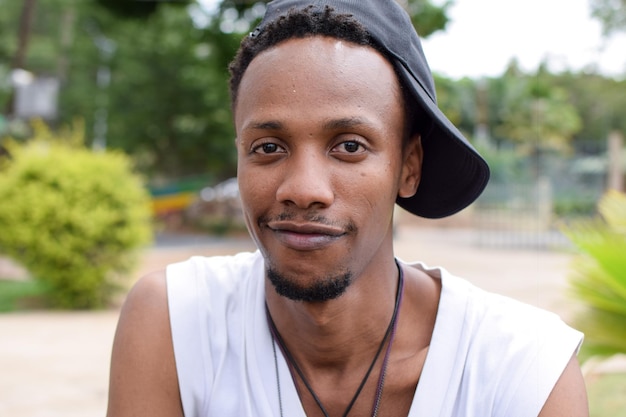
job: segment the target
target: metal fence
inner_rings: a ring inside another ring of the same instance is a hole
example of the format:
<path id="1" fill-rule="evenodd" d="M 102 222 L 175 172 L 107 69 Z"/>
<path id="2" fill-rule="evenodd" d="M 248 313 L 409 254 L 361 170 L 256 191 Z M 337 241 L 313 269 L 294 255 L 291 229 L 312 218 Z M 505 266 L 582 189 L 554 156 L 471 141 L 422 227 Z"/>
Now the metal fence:
<path id="1" fill-rule="evenodd" d="M 607 157 L 605 149 L 595 148 L 567 156 L 559 155 L 543 155 L 541 159 L 517 158 L 499 167 L 506 169 L 513 162 L 519 170 L 494 178 L 474 205 L 473 221 L 476 232 L 476 244 L 483 246 L 498 247 L 521 247 L 543 249 L 571 247 L 568 240 L 560 231 L 563 224 L 580 217 L 588 217 L 594 215 L 596 205 L 606 187 L 606 175 L 604 163 Z"/>
<path id="2" fill-rule="evenodd" d="M 534 183 L 490 184 L 475 205 L 473 214 L 476 239 L 476 244 L 480 246 L 512 248 L 555 249 L 566 248 L 570 246 L 568 239 L 561 233 L 559 225 L 566 219 L 558 217 L 555 208 L 555 189 L 550 180 L 545 177 Z"/>

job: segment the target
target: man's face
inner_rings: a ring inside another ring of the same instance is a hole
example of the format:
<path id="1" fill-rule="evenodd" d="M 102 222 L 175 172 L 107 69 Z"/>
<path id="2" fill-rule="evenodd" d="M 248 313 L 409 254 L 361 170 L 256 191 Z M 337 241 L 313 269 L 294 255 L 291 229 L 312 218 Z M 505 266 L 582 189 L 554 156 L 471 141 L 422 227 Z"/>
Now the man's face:
<path id="1" fill-rule="evenodd" d="M 252 236 L 265 258 L 268 276 L 282 296 L 309 301 L 322 301 L 339 296 L 361 273 L 376 273 L 376 266 L 392 260 L 392 211 L 398 191 L 406 197 L 414 192 L 419 178 L 419 158 L 407 157 L 402 151 L 404 116 L 400 88 L 392 66 L 376 50 L 326 37 L 314 37 L 286 41 L 260 54 L 251 62 L 242 79 L 235 111 L 237 137 L 239 186 L 247 225 Z"/>

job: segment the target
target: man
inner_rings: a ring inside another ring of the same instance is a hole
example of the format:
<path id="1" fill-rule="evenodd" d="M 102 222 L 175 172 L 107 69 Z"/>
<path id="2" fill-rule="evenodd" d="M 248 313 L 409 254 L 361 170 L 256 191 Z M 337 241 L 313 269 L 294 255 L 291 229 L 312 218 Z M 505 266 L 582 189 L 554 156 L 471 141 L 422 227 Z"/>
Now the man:
<path id="1" fill-rule="evenodd" d="M 239 185 L 246 223 L 260 251 L 219 258 L 193 258 L 141 279 L 129 295 L 121 314 L 112 357 L 109 416 L 458 416 L 569 416 L 588 416 L 584 385 L 575 355 L 583 336 L 549 313 L 480 290 L 443 270 L 397 261 L 393 255 L 392 216 L 395 202 L 414 214 L 427 217 L 443 217 L 461 210 L 476 199 L 487 183 L 489 169 L 472 147 L 436 107 L 432 78 L 410 19 L 393 0 L 278 0 L 269 4 L 263 23 L 245 39 L 231 67 L 232 104 L 237 136 Z"/>

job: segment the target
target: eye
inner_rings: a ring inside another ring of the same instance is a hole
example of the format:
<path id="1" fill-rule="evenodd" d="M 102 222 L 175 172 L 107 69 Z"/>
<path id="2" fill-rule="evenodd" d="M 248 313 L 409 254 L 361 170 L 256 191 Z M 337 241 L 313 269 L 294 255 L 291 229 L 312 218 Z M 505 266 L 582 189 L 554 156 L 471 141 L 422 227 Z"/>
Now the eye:
<path id="1" fill-rule="evenodd" d="M 365 148 L 360 142 L 356 141 L 344 141 L 336 146 L 333 150 L 338 152 L 354 154 L 357 153 L 362 152 L 366 149 Z"/>
<path id="2" fill-rule="evenodd" d="M 264 154 L 272 154 L 285 152 L 283 148 L 277 144 L 272 142 L 266 142 L 254 147 L 252 150 L 253 153 Z"/>

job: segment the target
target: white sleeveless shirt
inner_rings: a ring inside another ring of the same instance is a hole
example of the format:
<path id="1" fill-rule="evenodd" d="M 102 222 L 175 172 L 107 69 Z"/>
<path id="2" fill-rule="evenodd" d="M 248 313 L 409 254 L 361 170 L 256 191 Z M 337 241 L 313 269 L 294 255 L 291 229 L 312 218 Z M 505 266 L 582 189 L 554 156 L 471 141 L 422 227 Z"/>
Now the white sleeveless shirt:
<path id="1" fill-rule="evenodd" d="M 403 264 L 403 268 L 416 267 L 442 283 L 442 291 L 431 344 L 409 414 L 410 417 L 536 417 L 572 355 L 577 351 L 582 340 L 582 334 L 564 324 L 556 315 L 505 297 L 485 292 L 440 268 L 429 269 L 422 264 Z M 194 257 L 187 261 L 167 266 L 167 278 L 169 310 L 176 365 L 185 417 L 281 417 L 296 417 L 305 417 L 289 370 L 279 348 L 275 358 L 264 306 L 264 261 L 259 251 L 228 257 Z"/>

